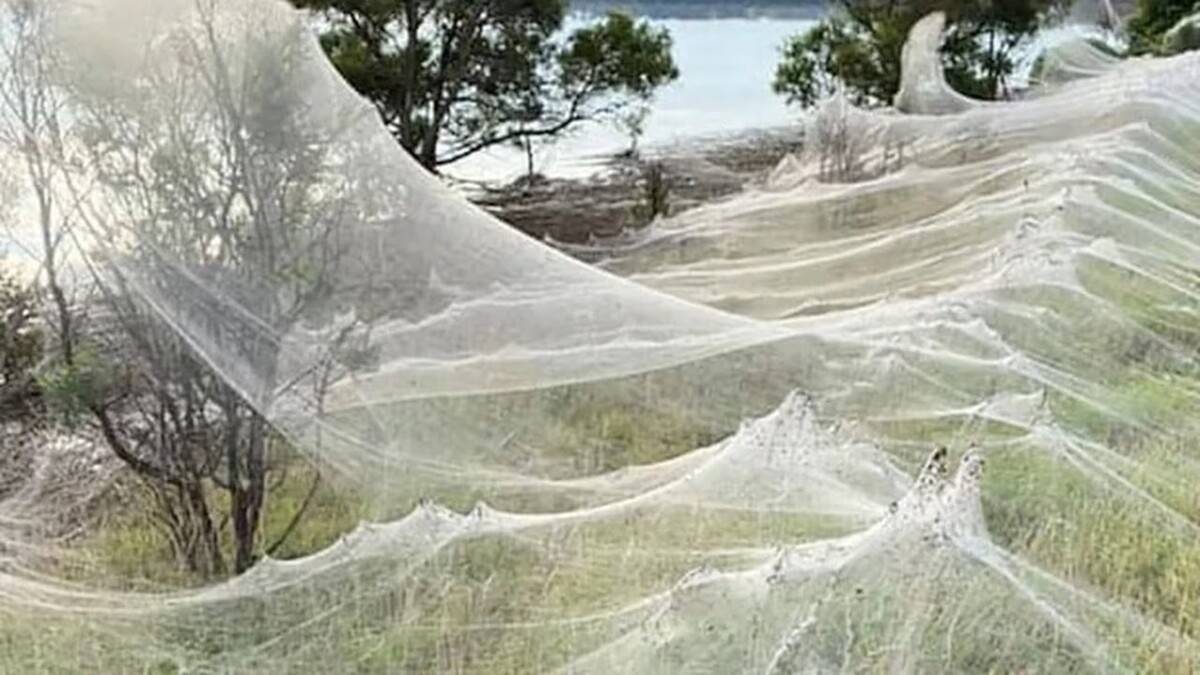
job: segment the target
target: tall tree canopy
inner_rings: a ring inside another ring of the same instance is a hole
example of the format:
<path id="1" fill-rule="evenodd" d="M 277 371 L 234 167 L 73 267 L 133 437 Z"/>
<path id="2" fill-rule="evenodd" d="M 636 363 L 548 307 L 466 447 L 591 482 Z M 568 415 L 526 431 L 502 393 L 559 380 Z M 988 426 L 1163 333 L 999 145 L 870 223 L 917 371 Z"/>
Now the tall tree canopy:
<path id="1" fill-rule="evenodd" d="M 938 10 L 946 14 L 947 35 L 942 51 L 947 79 L 957 91 L 976 98 L 992 99 L 1002 92 L 1015 66 L 1014 50 L 1037 31 L 1044 21 L 1062 4 L 1059 0 L 834 0 L 834 10 L 811 29 L 790 39 L 783 47 L 783 57 L 774 77 L 774 89 L 791 101 L 808 107 L 833 91 L 840 81 L 856 105 L 889 104 L 899 89 L 901 53 L 910 28 L 925 15 Z"/>
<path id="2" fill-rule="evenodd" d="M 646 101 L 657 88 L 677 78 L 669 33 L 620 13 L 611 13 L 604 20 L 562 36 L 567 0 L 292 0 L 297 6 L 315 11 L 328 27 L 321 41 L 334 64 L 352 86 L 376 105 L 385 123 L 400 142 L 421 164 L 432 170 L 498 144 L 511 144 L 539 137 L 554 137 L 585 120 L 616 119 L 625 108 Z"/>

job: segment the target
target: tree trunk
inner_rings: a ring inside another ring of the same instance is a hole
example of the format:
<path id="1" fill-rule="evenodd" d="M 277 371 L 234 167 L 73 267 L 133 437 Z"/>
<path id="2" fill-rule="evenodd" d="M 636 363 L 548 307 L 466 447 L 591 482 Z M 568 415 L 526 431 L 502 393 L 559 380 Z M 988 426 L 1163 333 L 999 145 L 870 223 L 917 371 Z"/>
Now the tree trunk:
<path id="1" fill-rule="evenodd" d="M 403 147 L 411 153 L 417 150 L 422 140 L 416 135 L 416 126 L 414 117 L 419 66 L 416 59 L 420 37 L 420 24 L 418 2 L 406 2 L 405 7 L 405 23 L 406 39 L 404 59 L 404 89 L 401 93 L 400 128 L 400 141 Z"/>
<path id="2" fill-rule="evenodd" d="M 265 454 L 267 437 L 265 419 L 254 413 L 251 419 L 246 449 L 245 475 L 233 483 L 232 516 L 235 541 L 235 573 L 242 574 L 255 563 L 254 547 L 260 523 L 260 517 L 265 494 Z"/>
<path id="3" fill-rule="evenodd" d="M 444 118 L 438 107 L 435 103 L 432 121 L 425 130 L 418 149 L 414 156 L 423 167 L 432 173 L 438 173 L 438 146 L 440 135 L 440 125 L 443 124 Z"/>
<path id="4" fill-rule="evenodd" d="M 252 527 L 249 518 L 247 492 L 240 487 L 235 487 L 231 493 L 231 516 L 235 541 L 234 559 L 235 573 L 240 574 L 251 567 L 253 555 Z"/>
<path id="5" fill-rule="evenodd" d="M 532 144 L 532 140 L 526 136 L 523 141 L 527 165 L 527 176 L 530 185 L 532 185 L 534 174 L 534 156 Z"/>
<path id="6" fill-rule="evenodd" d="M 181 570 L 206 577 L 218 577 L 225 573 L 224 559 L 221 554 L 216 530 L 204 494 L 203 486 L 199 481 L 179 482 L 172 484 L 161 483 L 152 479 L 146 479 L 146 483 L 158 503 L 159 520 L 166 530 L 178 565 Z"/>
<path id="7" fill-rule="evenodd" d="M 216 529 L 212 520 L 202 485 L 198 481 L 187 484 L 185 490 L 195 524 L 197 540 L 201 548 L 198 554 L 204 557 L 208 573 L 214 576 L 222 576 L 225 572 L 224 558 L 221 553 Z"/>
<path id="8" fill-rule="evenodd" d="M 74 365 L 74 348 L 72 336 L 72 319 L 70 306 L 59 279 L 56 253 L 57 243 L 54 235 L 53 212 L 53 204 L 44 179 L 35 183 L 35 189 L 38 194 L 40 217 L 40 224 L 44 254 L 43 261 L 47 287 L 50 292 L 57 315 L 57 335 L 63 361 L 68 366 Z M 46 172 L 39 170 L 38 174 L 44 177 Z M 40 156 L 36 162 L 41 166 Z"/>

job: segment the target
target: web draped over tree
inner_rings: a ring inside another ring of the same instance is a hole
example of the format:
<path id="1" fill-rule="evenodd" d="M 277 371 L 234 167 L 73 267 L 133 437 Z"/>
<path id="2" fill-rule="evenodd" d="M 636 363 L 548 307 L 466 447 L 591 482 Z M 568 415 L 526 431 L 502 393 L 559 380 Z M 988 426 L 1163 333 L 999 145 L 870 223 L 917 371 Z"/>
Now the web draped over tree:
<path id="1" fill-rule="evenodd" d="M 1021 103 L 951 106 L 927 20 L 905 58 L 904 90 L 918 115 L 862 111 L 837 98 L 812 113 L 808 147 L 770 187 L 673 217 L 589 267 L 502 225 L 420 169 L 326 60 L 298 13 L 276 0 L 62 0 L 52 5 L 53 87 L 62 100 L 61 176 L 49 185 L 70 208 L 79 260 L 147 329 L 137 357 L 173 368 L 86 406 L 104 408 L 150 470 L 203 471 L 214 447 L 230 450 L 211 473 L 248 512 L 272 496 L 258 469 L 276 436 L 300 450 L 371 517 L 332 545 L 299 559 L 238 560 L 245 573 L 185 590 L 140 590 L 68 574 L 66 543 L 40 540 L 32 523 L 56 497 L 54 471 L 41 471 L 0 503 L 0 670 L 131 672 L 825 672 L 848 669 L 912 672 L 1189 672 L 1198 666 L 1197 411 L 1200 407 L 1200 192 L 1197 56 L 1129 62 L 1101 60 L 1087 77 L 1065 77 Z M 182 397 L 201 397 L 170 445 L 138 432 L 141 416 Z"/>

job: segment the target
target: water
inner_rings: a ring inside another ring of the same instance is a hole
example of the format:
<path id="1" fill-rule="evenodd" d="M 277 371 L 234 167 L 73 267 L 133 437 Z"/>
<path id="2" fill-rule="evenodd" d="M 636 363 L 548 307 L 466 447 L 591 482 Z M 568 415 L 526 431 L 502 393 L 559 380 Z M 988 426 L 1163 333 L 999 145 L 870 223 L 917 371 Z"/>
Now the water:
<path id="1" fill-rule="evenodd" d="M 680 71 L 680 78 L 658 93 L 641 142 L 643 146 L 669 142 L 683 137 L 715 135 L 786 124 L 795 120 L 798 111 L 785 105 L 784 99 L 770 90 L 782 43 L 790 36 L 806 30 L 814 22 L 805 20 L 731 19 L 663 19 L 654 23 L 669 30 L 674 40 L 673 54 Z M 582 177 L 597 171 L 605 159 L 628 147 L 629 138 L 610 124 L 586 123 L 567 136 L 536 150 L 535 170 L 556 177 Z M 506 147 L 497 147 L 447 167 L 448 175 L 470 181 L 507 182 L 523 175 L 527 163 L 522 152 Z M 565 28 L 570 31 L 585 23 L 583 19 L 573 19 Z"/>
<path id="2" fill-rule="evenodd" d="M 780 57 L 780 47 L 789 36 L 805 31 L 814 22 L 801 20 L 741 19 L 668 19 L 654 22 L 669 30 L 674 40 L 673 54 L 680 71 L 680 78 L 657 94 L 641 145 L 650 145 L 667 142 L 687 136 L 706 136 L 781 125 L 794 121 L 798 113 L 771 90 L 771 81 Z M 592 173 L 602 159 L 628 147 L 629 138 L 609 124 L 588 124 L 569 136 L 537 151 L 535 169 L 550 176 L 577 176 Z M 449 174 L 468 180 L 511 180 L 525 172 L 525 158 L 521 152 L 500 147 L 457 163 L 448 169 Z M 568 30 L 581 24 L 576 21 Z"/>
<path id="3" fill-rule="evenodd" d="M 814 20 L 788 19 L 721 18 L 717 19 L 661 19 L 653 22 L 669 30 L 674 40 L 673 54 L 680 71 L 680 78 L 657 94 L 640 144 L 645 147 L 689 137 L 722 135 L 795 123 L 801 112 L 772 91 L 771 84 L 785 40 L 812 27 Z M 538 148 L 535 154 L 535 171 L 555 177 L 583 177 L 598 171 L 605 160 L 629 147 L 629 138 L 611 124 L 587 123 L 555 142 Z M 526 159 L 521 151 L 505 147 L 482 152 L 447 168 L 447 174 L 469 181 L 507 182 L 521 176 L 526 171 Z M 1020 50 L 1014 84 L 1023 84 L 1024 76 L 1039 48 L 1084 34 L 1096 35 L 1096 31 L 1073 25 L 1047 30 L 1032 44 Z M 568 32 L 584 23 L 578 18 L 565 26 Z"/>

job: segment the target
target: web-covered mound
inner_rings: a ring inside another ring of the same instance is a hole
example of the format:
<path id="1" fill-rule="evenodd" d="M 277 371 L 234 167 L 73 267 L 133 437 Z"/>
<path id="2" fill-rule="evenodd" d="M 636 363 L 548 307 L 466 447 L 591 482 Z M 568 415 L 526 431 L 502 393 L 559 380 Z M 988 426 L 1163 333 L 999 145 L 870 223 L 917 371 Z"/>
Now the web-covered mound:
<path id="1" fill-rule="evenodd" d="M 1074 38 L 1048 47 L 1039 54 L 1033 65 L 1030 80 L 1041 85 L 1050 85 L 1099 76 L 1108 70 L 1121 65 L 1121 59 L 1109 45 L 1094 38 Z"/>
<path id="2" fill-rule="evenodd" d="M 982 105 L 954 90 L 946 81 L 941 60 L 940 48 L 945 27 L 945 15 L 941 12 L 936 12 L 924 17 L 913 26 L 901 54 L 901 82 L 893 106 L 903 113 L 936 115 L 957 113 Z"/>
<path id="3" fill-rule="evenodd" d="M 748 671 L 772 673 L 830 672 L 867 665 L 899 672 L 962 672 L 981 668 L 1021 670 L 1036 652 L 1038 667 L 1057 672 L 1107 668 L 1114 660 L 1100 632 L 1120 626 L 1116 634 L 1103 635 L 1120 642 L 1131 618 L 1047 583 L 1009 558 L 987 539 L 979 501 L 979 481 L 984 462 L 975 449 L 968 450 L 953 477 L 946 476 L 946 450 L 933 453 L 908 494 L 893 505 L 889 516 L 864 531 L 842 538 L 781 550 L 772 561 L 735 574 L 700 569 L 679 582 L 638 627 L 616 641 L 568 666 L 571 672 L 606 672 L 630 667 L 637 672 L 717 672 Z M 964 622 L 963 617 L 987 613 L 987 623 Z"/>
<path id="4" fill-rule="evenodd" d="M 1011 104 L 946 108 L 941 72 L 906 73 L 906 80 L 934 82 L 913 115 L 860 111 L 837 99 L 815 114 L 809 147 L 764 190 L 679 216 L 589 268 L 506 228 L 423 174 L 325 61 L 297 14 L 273 0 L 62 2 L 56 5 L 54 37 L 67 65 L 57 80 L 87 142 L 100 142 L 105 162 L 75 169 L 90 188 L 82 208 L 90 259 L 121 279 L 290 440 L 379 515 L 321 551 L 293 560 L 266 559 L 245 575 L 190 591 L 132 592 L 66 578 L 22 551 L 38 547 L 37 502 L 57 480 L 49 469 L 3 504 L 0 555 L 0 671 L 376 672 L 827 672 L 831 670 L 1185 672 L 1195 670 L 1200 568 L 1196 409 L 1200 409 L 1200 160 L 1197 58 L 1119 64 Z M 905 64 L 928 60 L 941 27 L 923 22 Z M 242 227 L 280 255 L 220 244 Z M 194 246 L 198 229 L 215 243 Z M 253 177 L 234 192 L 227 180 Z"/>

